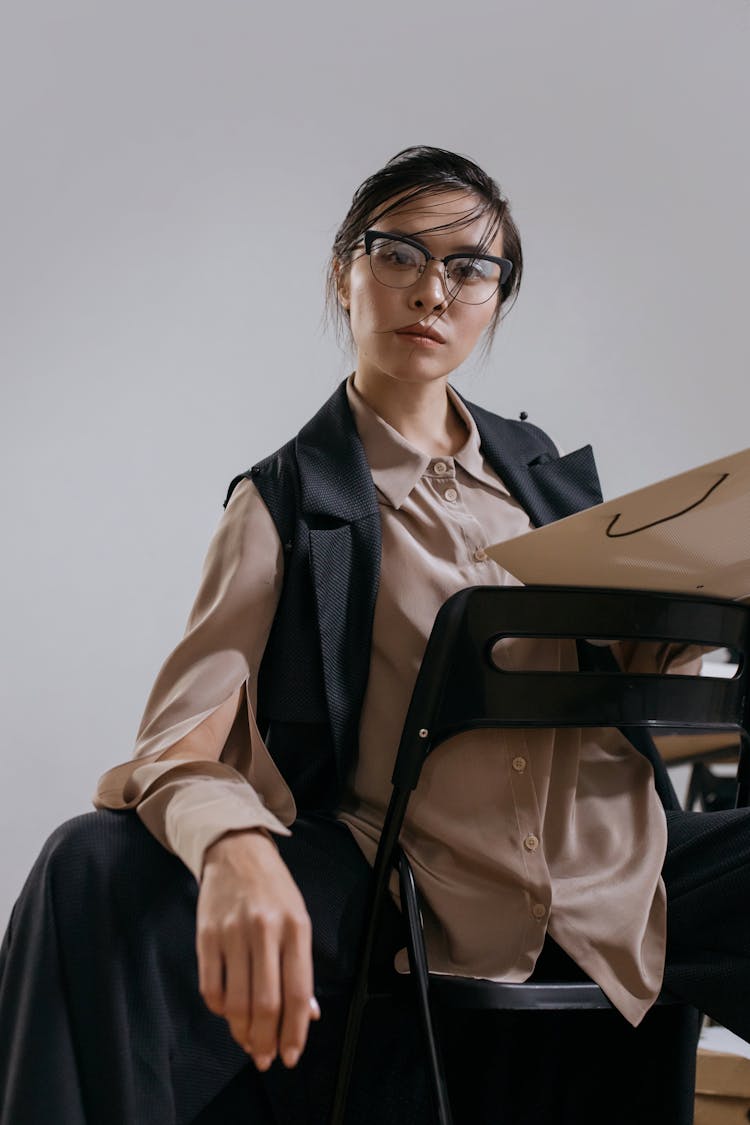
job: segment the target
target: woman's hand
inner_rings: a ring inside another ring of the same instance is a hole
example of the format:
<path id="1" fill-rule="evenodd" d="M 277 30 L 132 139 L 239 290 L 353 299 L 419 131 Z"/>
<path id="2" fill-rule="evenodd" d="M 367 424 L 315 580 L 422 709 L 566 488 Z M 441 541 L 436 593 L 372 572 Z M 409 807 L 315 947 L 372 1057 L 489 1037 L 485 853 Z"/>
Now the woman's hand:
<path id="1" fill-rule="evenodd" d="M 226 1018 L 236 1043 L 251 1054 L 259 1070 L 267 1070 L 278 1052 L 287 1067 L 295 1065 L 305 1045 L 310 1020 L 321 1016 L 314 998 L 310 919 L 302 896 L 271 838 L 257 829 L 231 833 L 219 839 L 207 850 L 197 908 L 197 948 L 200 992 L 209 1010 Z"/>

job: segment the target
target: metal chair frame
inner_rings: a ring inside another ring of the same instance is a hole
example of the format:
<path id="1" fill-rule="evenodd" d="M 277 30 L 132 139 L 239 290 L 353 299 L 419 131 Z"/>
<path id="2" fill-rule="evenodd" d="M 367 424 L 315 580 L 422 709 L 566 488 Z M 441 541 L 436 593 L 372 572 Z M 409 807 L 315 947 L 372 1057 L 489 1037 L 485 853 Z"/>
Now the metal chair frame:
<path id="1" fill-rule="evenodd" d="M 741 736 L 737 805 L 747 805 L 750 786 L 748 763 L 750 606 L 710 598 L 657 592 L 560 587 L 468 587 L 449 598 L 437 614 L 408 709 L 392 777 L 393 788 L 375 860 L 357 976 L 352 995 L 331 1120 L 333 1125 L 343 1125 L 362 1018 L 370 992 L 370 968 L 377 937 L 378 920 L 393 867 L 398 869 L 411 978 L 419 1007 L 438 1125 L 453 1125 L 431 1005 L 431 996 L 452 1007 L 508 1009 L 609 1008 L 612 1004 L 594 982 L 503 983 L 430 973 L 423 938 L 418 896 L 411 867 L 398 843 L 402 822 L 425 759 L 439 744 L 461 731 L 478 728 L 601 727 L 738 731 Z M 539 637 L 595 640 L 628 639 L 695 643 L 709 647 L 730 648 L 741 655 L 738 670 L 732 679 L 660 674 L 631 674 L 618 671 L 504 671 L 491 660 L 494 643 L 503 637 Z M 676 1002 L 663 994 L 662 1003 Z"/>

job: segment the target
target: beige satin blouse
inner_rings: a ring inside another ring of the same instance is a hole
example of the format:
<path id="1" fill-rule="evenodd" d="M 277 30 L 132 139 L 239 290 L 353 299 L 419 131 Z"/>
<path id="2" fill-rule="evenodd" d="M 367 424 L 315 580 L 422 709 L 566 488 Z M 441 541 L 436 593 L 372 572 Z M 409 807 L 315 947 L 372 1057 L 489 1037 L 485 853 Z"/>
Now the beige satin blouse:
<path id="1" fill-rule="evenodd" d="M 631 1024 L 638 1024 L 661 988 L 666 932 L 666 898 L 660 873 L 666 849 L 666 823 L 648 762 L 616 730 L 476 731 L 449 740 L 428 758 L 401 835 L 423 898 L 426 939 L 431 969 L 513 981 L 529 978 L 547 931 L 602 988 Z M 182 640 L 166 660 L 152 690 L 139 728 L 133 760 L 110 769 L 100 780 L 94 802 L 98 808 L 134 808 L 153 834 L 200 878 L 205 849 L 227 831 L 261 826 L 273 832 L 288 833 L 296 814 L 292 795 L 268 754 L 254 720 L 258 671 L 283 582 L 283 555 L 276 528 L 253 483 L 244 479 L 236 488 L 209 547 L 199 591 Z M 487 545 L 529 530 L 529 518 L 483 459 L 475 423 L 455 394 L 451 399 L 467 430 L 466 445 L 453 457 L 429 457 L 414 448 L 365 403 L 349 378 L 347 395 L 376 486 L 382 521 L 382 568 L 374 618 L 370 673 L 361 719 L 359 753 L 339 815 L 372 861 L 389 794 L 392 764 L 417 671 L 436 611 L 447 597 L 466 585 L 516 583 L 512 577 L 484 554 Z M 163 760 L 159 756 L 228 699 L 240 684 L 245 686 L 243 702 L 218 762 Z M 574 642 L 515 640 L 503 642 L 497 658 L 513 667 L 575 668 Z M 695 655 L 644 644 L 616 650 L 622 665 L 644 671 Z"/>

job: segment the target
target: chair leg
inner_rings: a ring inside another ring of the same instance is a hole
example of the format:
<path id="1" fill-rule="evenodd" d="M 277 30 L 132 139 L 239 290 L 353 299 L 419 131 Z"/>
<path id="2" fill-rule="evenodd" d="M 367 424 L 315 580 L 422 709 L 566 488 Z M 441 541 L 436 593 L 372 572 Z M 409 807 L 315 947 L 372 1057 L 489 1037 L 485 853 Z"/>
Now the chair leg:
<path id="1" fill-rule="evenodd" d="M 745 707 L 745 717 L 743 727 L 740 731 L 740 748 L 736 778 L 737 778 L 737 786 L 736 807 L 747 807 L 750 802 L 750 763 L 748 759 L 750 754 L 750 699 L 746 698 Z"/>
<path id="2" fill-rule="evenodd" d="M 365 1008 L 368 1000 L 370 975 L 375 937 L 383 899 L 387 891 L 387 875 L 391 868 L 391 858 L 410 793 L 406 790 L 395 788 L 386 814 L 372 876 L 372 893 L 366 914 L 361 952 L 350 1004 L 338 1072 L 330 1125 L 344 1125 L 349 1091 Z"/>
<path id="3" fill-rule="evenodd" d="M 439 1125 L 452 1125 L 452 1118 L 439 1042 L 432 1017 L 429 999 L 429 980 L 427 960 L 416 888 L 412 871 L 404 852 L 398 848 L 398 866 L 402 909 L 406 917 L 408 942 L 407 949 L 411 973 L 416 987 L 431 1081 L 432 1095 Z"/>
<path id="4" fill-rule="evenodd" d="M 330 1125 L 344 1125 L 350 1085 L 359 1039 L 364 1010 L 368 999 L 367 974 L 362 981 L 361 977 L 357 980 L 349 1009 L 347 1022 L 338 1069 L 338 1074 Z"/>

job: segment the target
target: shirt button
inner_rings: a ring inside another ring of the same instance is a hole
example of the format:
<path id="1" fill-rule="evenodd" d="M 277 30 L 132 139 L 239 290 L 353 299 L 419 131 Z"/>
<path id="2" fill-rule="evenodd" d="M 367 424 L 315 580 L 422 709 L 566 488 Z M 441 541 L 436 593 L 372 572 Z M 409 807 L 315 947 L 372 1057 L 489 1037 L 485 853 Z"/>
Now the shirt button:
<path id="1" fill-rule="evenodd" d="M 474 555 L 474 560 L 478 562 L 486 561 L 488 557 L 487 553 L 484 548 L 480 547 L 475 550 Z"/>
<path id="2" fill-rule="evenodd" d="M 532 912 L 534 919 L 540 920 L 544 918 L 546 914 L 546 909 L 544 905 L 540 903 L 533 904 Z"/>
<path id="3" fill-rule="evenodd" d="M 537 836 L 530 834 L 525 838 L 523 842 L 525 848 L 529 851 L 533 852 L 538 848 L 539 844 L 539 840 Z"/>
<path id="4" fill-rule="evenodd" d="M 515 771 L 521 773 L 525 771 L 527 763 L 525 758 L 521 756 L 516 756 L 512 761 L 512 766 Z"/>
<path id="5" fill-rule="evenodd" d="M 445 499 L 449 502 L 455 502 L 458 498 L 458 494 L 457 490 L 453 488 L 448 488 L 445 493 Z"/>
<path id="6" fill-rule="evenodd" d="M 434 472 L 439 475 L 444 475 L 448 470 L 447 464 L 443 461 L 436 461 L 433 466 Z"/>

